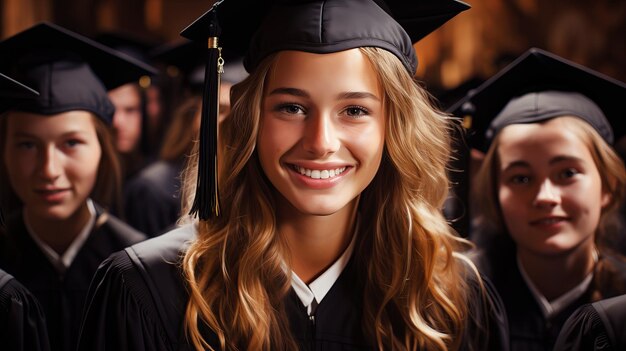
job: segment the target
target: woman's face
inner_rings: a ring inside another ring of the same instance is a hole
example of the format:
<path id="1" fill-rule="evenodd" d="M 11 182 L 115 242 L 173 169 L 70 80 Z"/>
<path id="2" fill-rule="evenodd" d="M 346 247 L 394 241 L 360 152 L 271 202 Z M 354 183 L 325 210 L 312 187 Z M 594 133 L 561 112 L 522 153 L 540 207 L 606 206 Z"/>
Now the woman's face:
<path id="1" fill-rule="evenodd" d="M 273 69 L 268 75 L 262 101 L 261 122 L 257 142 L 258 153 L 263 170 L 282 198 L 302 214 L 325 215 L 335 213 L 354 201 L 373 179 L 380 164 L 384 148 L 385 118 L 383 107 L 383 95 L 378 83 L 376 74 L 369 62 L 357 48 L 332 54 L 316 54 L 293 51 L 279 53 Z"/>
<path id="2" fill-rule="evenodd" d="M 589 149 L 577 134 L 572 131 L 562 119 L 554 119 L 542 124 L 520 124 L 508 126 L 502 130 L 499 140 L 498 156 L 501 161 L 498 173 L 498 195 L 505 223 L 520 252 L 531 253 L 537 255 L 562 255 L 582 245 L 593 245 L 594 234 L 599 223 L 601 211 L 610 201 L 610 195 L 603 191 L 600 176 Z"/>
<path id="3" fill-rule="evenodd" d="M 7 132 L 3 157 L 11 185 L 30 215 L 50 219 L 66 219 L 84 204 L 95 184 L 102 152 L 96 132 L 92 115 L 85 111 L 72 111 L 48 116 L 24 112 L 12 112 L 7 115 Z"/>

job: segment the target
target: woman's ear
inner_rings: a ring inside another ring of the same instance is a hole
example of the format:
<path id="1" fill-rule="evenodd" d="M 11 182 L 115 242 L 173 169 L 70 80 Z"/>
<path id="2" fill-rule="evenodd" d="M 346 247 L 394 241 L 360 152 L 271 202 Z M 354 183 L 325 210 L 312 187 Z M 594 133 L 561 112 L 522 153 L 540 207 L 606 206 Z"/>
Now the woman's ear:
<path id="1" fill-rule="evenodd" d="M 611 192 L 603 189 L 601 197 L 601 203 L 602 209 L 606 209 L 605 208 L 612 203 L 612 201 L 613 197 Z"/>

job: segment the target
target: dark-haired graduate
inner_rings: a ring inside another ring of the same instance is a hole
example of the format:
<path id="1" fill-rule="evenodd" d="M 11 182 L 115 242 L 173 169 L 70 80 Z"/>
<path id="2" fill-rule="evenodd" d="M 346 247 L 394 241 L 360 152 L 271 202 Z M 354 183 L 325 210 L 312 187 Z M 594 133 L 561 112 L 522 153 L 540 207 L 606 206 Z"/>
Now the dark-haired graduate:
<path id="1" fill-rule="evenodd" d="M 509 324 L 512 350 L 552 350 L 561 327 L 574 310 L 583 304 L 626 293 L 626 260 L 607 246 L 605 239 L 612 234 L 624 235 L 623 229 L 618 228 L 617 211 L 626 193 L 626 171 L 623 162 L 612 147 L 612 142 L 625 134 L 626 128 L 619 121 L 623 116 L 622 101 L 626 100 L 626 84 L 610 78 L 545 51 L 533 47 L 458 103 L 456 107 L 459 111 L 472 111 L 475 130 L 485 132 L 483 145 L 476 143 L 475 147 L 487 152 L 475 180 L 476 193 L 483 195 L 479 222 L 471 236 L 480 249 L 476 259 L 480 270 L 491 278 L 505 305 Z"/>
<path id="2" fill-rule="evenodd" d="M 20 350 L 46 351 L 50 349 L 44 312 L 36 298 L 20 283 L 11 275 L 0 268 L 0 340 L 4 349 L 22 351 Z M 38 92 L 0 73 L 0 115 L 20 101 L 38 96 Z M 5 224 L 0 210 L 0 227 Z"/>
<path id="3" fill-rule="evenodd" d="M 119 166 L 111 136 L 110 124 L 114 109 L 106 94 L 106 90 L 150 72 L 151 68 L 136 62 L 84 37 L 53 24 L 41 23 L 0 42 L 0 69 L 37 90 L 40 95 L 14 104 L 0 119 L 0 200 L 7 224 L 0 231 L 0 267 L 12 275 L 35 295 L 44 310 L 52 350 L 75 350 L 84 303 L 91 280 L 100 263 L 112 253 L 143 240 L 145 236 L 109 214 L 106 210 L 114 205 L 120 184 Z"/>
<path id="4" fill-rule="evenodd" d="M 113 255 L 101 266 L 92 285 L 78 350 L 506 350 L 506 332 L 501 307 L 488 282 L 482 280 L 471 263 L 459 252 L 466 242 L 454 234 L 441 211 L 449 187 L 446 171 L 449 149 L 449 119 L 431 106 L 426 92 L 415 82 L 416 58 L 413 43 L 468 6 L 457 1 L 379 2 L 369 0 L 255 1 L 224 0 L 215 4 L 207 13 L 183 31 L 183 35 L 211 45 L 199 145 L 186 170 L 183 213 L 196 213 L 200 218 L 183 227 Z M 220 24 L 224 47 L 240 45 L 249 77 L 233 88 L 230 111 L 216 132 L 219 49 L 214 41 Z"/>

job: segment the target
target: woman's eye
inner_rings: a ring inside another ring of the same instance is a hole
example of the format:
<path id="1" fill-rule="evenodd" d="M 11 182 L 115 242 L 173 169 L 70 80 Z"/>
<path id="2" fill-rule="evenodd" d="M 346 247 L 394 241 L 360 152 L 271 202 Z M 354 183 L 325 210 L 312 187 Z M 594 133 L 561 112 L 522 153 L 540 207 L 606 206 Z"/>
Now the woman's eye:
<path id="1" fill-rule="evenodd" d="M 19 149 L 23 149 L 27 150 L 32 149 L 35 147 L 35 143 L 33 142 L 27 141 L 17 142 L 17 146 Z"/>
<path id="2" fill-rule="evenodd" d="M 368 113 L 370 112 L 366 109 L 362 107 L 358 106 L 351 106 L 353 107 L 349 107 L 345 110 L 347 115 L 351 117 L 358 117 L 362 116 L 370 114 Z"/>
<path id="3" fill-rule="evenodd" d="M 282 112 L 289 114 L 300 114 L 305 112 L 304 108 L 301 106 L 297 104 L 282 104 L 278 106 L 277 106 L 276 110 Z"/>
<path id="4" fill-rule="evenodd" d="M 580 173 L 577 169 L 573 168 L 568 168 L 561 173 L 561 178 L 571 178 Z"/>
<path id="5" fill-rule="evenodd" d="M 70 147 L 74 147 L 82 143 L 81 142 L 81 141 L 77 139 L 70 139 L 65 142 L 66 146 Z"/>
<path id="6" fill-rule="evenodd" d="M 515 184 L 527 184 L 530 182 L 530 178 L 527 176 L 521 175 L 517 175 L 510 178 L 512 183 Z"/>

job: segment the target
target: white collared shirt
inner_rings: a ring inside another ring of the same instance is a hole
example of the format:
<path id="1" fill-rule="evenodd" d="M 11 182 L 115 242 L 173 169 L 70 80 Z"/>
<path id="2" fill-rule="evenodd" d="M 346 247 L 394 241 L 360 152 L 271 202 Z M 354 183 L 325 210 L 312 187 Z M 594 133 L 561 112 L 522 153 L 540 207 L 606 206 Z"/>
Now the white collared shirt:
<path id="1" fill-rule="evenodd" d="M 291 285 L 304 306 L 307 308 L 307 312 L 309 316 L 313 316 L 316 308 L 337 280 L 345 268 L 351 257 L 355 243 L 356 230 L 349 245 L 338 259 L 324 272 L 308 285 L 301 280 L 293 270 L 291 276 Z"/>
<path id="2" fill-rule="evenodd" d="M 41 250 L 59 274 L 63 275 L 70 266 L 81 248 L 89 236 L 95 224 L 96 211 L 91 199 L 87 199 L 87 206 L 90 214 L 90 218 L 85 226 L 72 242 L 66 250 L 61 256 L 47 244 L 38 237 L 30 225 L 26 217 L 26 211 L 23 212 L 24 223 L 28 233 L 35 243 Z"/>
<path id="3" fill-rule="evenodd" d="M 538 303 L 545 318 L 549 319 L 556 315 L 567 307 L 573 302 L 583 295 L 590 285 L 593 278 L 593 270 L 577 285 L 569 291 L 557 298 L 549 302 L 538 289 L 524 270 L 518 254 L 517 256 L 517 263 L 522 277 L 535 299 Z M 594 259 L 597 263 L 597 253 L 594 252 Z"/>

